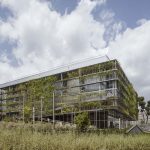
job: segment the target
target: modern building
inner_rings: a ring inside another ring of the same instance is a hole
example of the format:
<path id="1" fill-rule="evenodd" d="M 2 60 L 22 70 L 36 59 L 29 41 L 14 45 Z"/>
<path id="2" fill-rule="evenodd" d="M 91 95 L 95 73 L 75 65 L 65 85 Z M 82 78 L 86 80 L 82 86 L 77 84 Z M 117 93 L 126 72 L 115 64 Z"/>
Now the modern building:
<path id="1" fill-rule="evenodd" d="M 67 122 L 74 123 L 74 118 L 78 113 L 86 111 L 88 113 L 91 125 L 95 126 L 98 128 L 121 128 L 127 126 L 128 121 L 132 121 L 137 119 L 138 110 L 137 105 L 137 94 L 134 89 L 131 83 L 130 83 L 117 60 L 109 60 L 108 57 L 96 57 L 98 58 L 93 58 L 63 66 L 58 68 L 53 69 L 49 71 L 27 77 L 6 83 L 0 85 L 0 98 L 1 104 L 0 108 L 1 112 L 1 119 L 5 118 L 9 116 L 11 118 L 15 117 L 18 119 L 24 119 L 27 115 L 31 118 L 35 120 L 40 120 L 40 118 L 49 118 L 50 120 L 55 118 L 55 121 L 62 121 Z M 42 79 L 42 83 L 40 82 Z"/>

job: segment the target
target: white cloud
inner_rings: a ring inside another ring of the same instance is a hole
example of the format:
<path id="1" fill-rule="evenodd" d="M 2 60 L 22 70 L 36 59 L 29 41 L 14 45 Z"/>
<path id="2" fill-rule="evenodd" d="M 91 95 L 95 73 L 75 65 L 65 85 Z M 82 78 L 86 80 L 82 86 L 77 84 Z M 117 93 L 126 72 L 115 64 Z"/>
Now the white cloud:
<path id="1" fill-rule="evenodd" d="M 111 42 L 109 46 L 109 52 L 112 57 L 118 58 L 121 63 L 122 66 L 128 76 L 130 80 L 134 85 L 139 92 L 140 95 L 142 95 L 146 96 L 147 100 L 150 96 L 149 94 L 150 88 L 150 76 L 149 78 L 150 70 L 150 58 L 149 60 L 150 52 L 150 41 L 149 43 L 150 35 L 150 21 L 148 21 L 143 24 L 133 29 L 126 29 L 126 30 L 123 34 L 118 36 L 115 41 Z M 149 88 L 149 92 L 148 90 Z"/>
<path id="2" fill-rule="evenodd" d="M 17 46 L 12 51 L 15 57 L 19 63 L 19 67 L 12 66 L 6 54 L 1 55 L 0 60 L 0 76 L 1 74 L 0 83 L 37 72 L 48 69 L 55 66 L 75 60 L 104 53 L 108 48 L 111 57 L 118 58 L 129 78 L 141 95 L 149 97 L 150 83 L 149 71 L 150 69 L 150 61 L 149 57 L 150 53 L 150 21 L 146 20 L 140 22 L 139 26 L 133 29 L 127 28 L 123 33 L 124 24 L 123 22 L 115 20 L 115 13 L 108 11 L 103 11 L 100 16 L 101 20 L 97 21 L 92 17 L 92 12 L 96 5 L 100 5 L 106 1 L 104 0 L 98 1 L 82 0 L 78 5 L 76 9 L 69 14 L 62 15 L 55 11 L 48 3 L 35 0 L 0 0 L 0 3 L 4 6 L 10 8 L 13 14 L 13 17 L 11 17 L 5 22 L 0 21 L 0 40 L 4 40 L 9 39 L 9 41 L 17 41 Z M 104 38 L 104 34 L 107 34 L 109 42 Z M 108 43 L 108 47 L 106 47 Z"/>
<path id="3" fill-rule="evenodd" d="M 103 37 L 105 29 L 104 24 L 94 20 L 91 11 L 97 6 L 106 2 L 103 0 L 96 1 L 84 0 L 80 1 L 77 7 L 69 14 L 62 15 L 50 8 L 48 3 L 37 0 L 22 0 L 18 2 L 18 0 L 11 0 L 13 1 L 5 0 L 0 0 L 2 6 L 7 7 L 12 11 L 13 17 L 9 18 L 7 22 L 1 22 L 0 27 L 0 37 L 11 40 L 17 42 L 17 47 L 13 48 L 12 52 L 14 56 L 19 62 L 19 67 L 15 68 L 10 64 L 6 67 L 5 65 L 1 65 L 1 67 L 5 66 L 7 69 L 4 70 L 7 72 L 1 72 L 1 75 L 10 74 L 8 70 L 14 70 L 11 76 L 5 79 L 0 78 L 1 82 L 5 82 L 9 79 L 13 79 L 21 76 L 37 72 L 48 69 L 54 66 L 69 62 L 75 59 L 79 59 L 96 55 L 97 51 L 91 46 L 91 44 L 98 49 L 102 49 L 107 45 Z"/>

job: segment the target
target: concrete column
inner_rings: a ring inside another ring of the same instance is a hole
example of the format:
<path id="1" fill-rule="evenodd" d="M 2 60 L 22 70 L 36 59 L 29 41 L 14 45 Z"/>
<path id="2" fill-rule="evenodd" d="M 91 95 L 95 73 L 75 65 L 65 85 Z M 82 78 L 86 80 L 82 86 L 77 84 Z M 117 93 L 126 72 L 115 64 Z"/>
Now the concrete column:
<path id="1" fill-rule="evenodd" d="M 121 129 L 121 118 L 119 118 L 119 129 Z"/>

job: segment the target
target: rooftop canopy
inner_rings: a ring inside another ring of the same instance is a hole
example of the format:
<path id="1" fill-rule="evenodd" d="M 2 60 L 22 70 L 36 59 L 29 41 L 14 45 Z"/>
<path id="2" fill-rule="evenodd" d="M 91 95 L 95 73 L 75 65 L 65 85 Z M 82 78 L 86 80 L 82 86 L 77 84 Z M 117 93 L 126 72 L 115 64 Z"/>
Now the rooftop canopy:
<path id="1" fill-rule="evenodd" d="M 100 63 L 105 62 L 110 60 L 108 56 L 106 55 L 102 56 L 99 56 L 85 59 L 80 61 L 72 62 L 72 63 L 61 66 L 54 68 L 52 68 L 48 71 L 43 72 L 29 76 L 28 76 L 18 79 L 11 81 L 1 84 L 0 83 L 0 88 L 4 88 L 9 86 L 14 85 L 25 82 L 35 79 L 38 79 L 39 78 L 48 76 L 58 74 L 64 72 L 73 70 L 84 67 Z"/>

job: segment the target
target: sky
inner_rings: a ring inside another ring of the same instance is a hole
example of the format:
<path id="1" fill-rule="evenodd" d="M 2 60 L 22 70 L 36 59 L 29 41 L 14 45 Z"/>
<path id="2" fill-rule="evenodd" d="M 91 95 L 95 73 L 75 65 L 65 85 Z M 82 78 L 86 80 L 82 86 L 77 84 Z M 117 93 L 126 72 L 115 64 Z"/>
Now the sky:
<path id="1" fill-rule="evenodd" d="M 150 0 L 0 0 L 0 83 L 4 83 L 13 80 L 26 76 L 48 70 L 53 67 L 59 66 L 63 64 L 68 64 L 73 61 L 96 56 L 100 56 L 106 54 L 112 59 L 118 59 L 127 76 L 140 96 L 144 96 L 146 100 L 150 100 L 150 93 L 149 95 L 150 87 L 150 58 L 149 60 L 150 52 L 150 8 L 149 10 Z"/>

